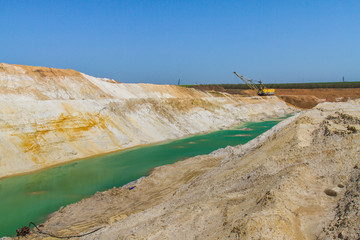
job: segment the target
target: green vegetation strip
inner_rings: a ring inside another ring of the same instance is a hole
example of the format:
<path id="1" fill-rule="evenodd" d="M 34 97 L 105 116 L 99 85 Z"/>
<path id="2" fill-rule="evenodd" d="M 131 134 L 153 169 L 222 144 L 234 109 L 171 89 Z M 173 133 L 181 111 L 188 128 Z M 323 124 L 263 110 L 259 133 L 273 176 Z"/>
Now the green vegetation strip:
<path id="1" fill-rule="evenodd" d="M 267 89 L 268 88 L 281 89 L 306 89 L 327 88 L 360 88 L 360 82 L 319 82 L 315 83 L 293 83 L 271 84 L 266 84 Z M 222 87 L 225 89 L 249 89 L 249 87 L 245 84 L 217 84 L 217 85 Z M 202 85 L 181 85 L 184 87 L 197 87 Z M 213 84 L 208 84 L 210 85 L 215 85 Z M 202 86 L 207 86 L 207 84 L 205 85 Z"/>

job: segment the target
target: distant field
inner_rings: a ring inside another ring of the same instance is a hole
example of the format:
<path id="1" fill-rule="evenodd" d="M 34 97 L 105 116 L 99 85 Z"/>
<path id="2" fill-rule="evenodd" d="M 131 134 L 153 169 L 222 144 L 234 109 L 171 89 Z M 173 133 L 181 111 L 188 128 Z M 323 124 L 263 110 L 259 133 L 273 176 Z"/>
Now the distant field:
<path id="1" fill-rule="evenodd" d="M 272 84 L 266 84 L 267 89 L 268 88 L 281 89 L 306 89 L 327 88 L 360 88 L 360 82 L 323 82 L 319 83 L 294 83 Z M 249 87 L 245 84 L 217 84 L 215 85 L 220 86 L 226 89 L 249 89 Z M 183 85 L 185 87 L 194 87 L 199 86 L 199 85 Z M 206 85 L 200 85 L 200 86 L 208 86 Z M 214 84 L 211 85 L 214 86 Z"/>

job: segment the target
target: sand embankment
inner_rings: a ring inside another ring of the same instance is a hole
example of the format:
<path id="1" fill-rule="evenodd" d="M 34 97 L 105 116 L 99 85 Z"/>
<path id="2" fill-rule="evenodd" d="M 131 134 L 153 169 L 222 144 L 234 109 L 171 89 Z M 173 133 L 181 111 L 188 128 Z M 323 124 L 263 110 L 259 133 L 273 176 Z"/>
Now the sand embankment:
<path id="1" fill-rule="evenodd" d="M 131 191 L 128 187 L 116 188 L 100 193 L 64 208 L 53 214 L 44 224 L 43 230 L 62 236 L 88 232 L 98 227 L 105 227 L 100 230 L 82 239 L 325 239 L 341 238 L 356 239 L 360 237 L 358 192 L 360 176 L 359 168 L 360 160 L 360 100 L 343 103 L 322 103 L 313 109 L 287 120 L 263 135 L 242 146 L 230 147 L 218 150 L 209 155 L 199 156 L 169 165 L 156 168 L 148 177 L 141 179 Z M 33 238 L 42 238 L 40 234 L 33 234 Z"/>
<path id="2" fill-rule="evenodd" d="M 223 93 L 206 92 L 175 86 L 147 84 L 125 84 L 104 78 L 96 78 L 73 70 L 0 64 L 0 144 L 0 177 L 31 171 L 77 159 L 119 150 L 139 145 L 153 143 L 228 127 L 246 121 L 254 120 L 269 116 L 284 115 L 294 110 L 276 97 L 241 97 Z"/>

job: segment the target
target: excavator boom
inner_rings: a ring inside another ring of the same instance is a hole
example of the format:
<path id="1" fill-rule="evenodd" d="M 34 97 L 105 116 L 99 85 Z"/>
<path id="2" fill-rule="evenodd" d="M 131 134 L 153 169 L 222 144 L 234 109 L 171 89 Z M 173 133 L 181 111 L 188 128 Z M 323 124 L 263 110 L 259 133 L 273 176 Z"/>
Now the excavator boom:
<path id="1" fill-rule="evenodd" d="M 253 80 L 237 74 L 235 71 L 234 74 L 238 77 L 244 82 L 246 83 L 249 88 L 257 92 L 258 95 L 263 96 L 274 95 L 275 93 L 275 89 L 270 89 L 266 88 L 266 87 L 260 80 L 259 83 L 259 87 L 255 84 L 254 84 Z"/>
<path id="2" fill-rule="evenodd" d="M 235 71 L 234 74 L 240 78 L 240 79 L 246 83 L 248 87 L 252 89 L 257 91 L 258 89 L 258 87 L 253 83 L 251 79 L 246 78 L 243 76 L 238 75 Z"/>

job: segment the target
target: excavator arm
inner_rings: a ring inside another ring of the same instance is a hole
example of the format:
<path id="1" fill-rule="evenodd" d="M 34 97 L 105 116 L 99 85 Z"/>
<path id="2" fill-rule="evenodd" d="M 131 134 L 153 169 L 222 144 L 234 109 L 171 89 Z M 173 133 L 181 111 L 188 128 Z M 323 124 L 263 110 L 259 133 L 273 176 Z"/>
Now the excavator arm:
<path id="1" fill-rule="evenodd" d="M 257 94 L 261 96 L 265 96 L 274 95 L 275 93 L 275 89 L 270 89 L 266 88 L 266 87 L 261 81 L 260 79 L 259 83 L 259 87 L 255 84 L 254 84 L 253 80 L 237 74 L 235 71 L 234 74 L 238 77 L 244 82 L 246 83 L 249 88 L 257 92 Z"/>
<path id="2" fill-rule="evenodd" d="M 254 90 L 257 91 L 259 90 L 257 86 L 255 85 L 251 79 L 246 78 L 243 76 L 238 75 L 235 71 L 234 74 L 238 77 L 244 82 L 246 83 L 249 88 Z"/>

